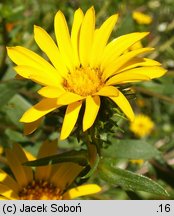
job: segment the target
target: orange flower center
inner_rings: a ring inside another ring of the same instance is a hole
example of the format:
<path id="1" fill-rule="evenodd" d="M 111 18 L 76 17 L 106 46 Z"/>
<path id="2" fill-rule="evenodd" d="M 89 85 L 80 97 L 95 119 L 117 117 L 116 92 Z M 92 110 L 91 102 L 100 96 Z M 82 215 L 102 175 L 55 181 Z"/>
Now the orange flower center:
<path id="1" fill-rule="evenodd" d="M 55 186 L 47 181 L 34 181 L 34 180 L 30 183 L 20 191 L 19 192 L 18 194 L 21 200 L 61 200 L 62 198 L 60 189 Z"/>
<path id="2" fill-rule="evenodd" d="M 99 91 L 99 90 L 104 84 L 104 82 L 101 77 L 102 75 L 101 71 L 99 69 L 95 69 L 88 67 L 84 68 L 80 67 L 82 68 L 77 68 L 76 70 L 69 74 L 67 76 L 63 83 L 65 89 L 69 91 L 77 94 L 82 96 L 86 96 L 91 95 Z"/>

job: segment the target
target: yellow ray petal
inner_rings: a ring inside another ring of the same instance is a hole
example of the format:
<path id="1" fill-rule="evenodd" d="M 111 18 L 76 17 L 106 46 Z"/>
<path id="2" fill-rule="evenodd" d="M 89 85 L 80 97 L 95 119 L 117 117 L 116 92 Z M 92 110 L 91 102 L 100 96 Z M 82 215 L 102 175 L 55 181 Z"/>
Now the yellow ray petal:
<path id="1" fill-rule="evenodd" d="M 24 123 L 24 135 L 28 135 L 32 133 L 38 128 L 41 123 L 43 119 L 42 117 L 37 120 L 33 122 L 28 123 Z"/>
<path id="2" fill-rule="evenodd" d="M 73 103 L 77 101 L 83 100 L 85 98 L 77 94 L 71 92 L 67 92 L 65 93 L 58 98 L 57 103 L 57 104 L 62 105 L 67 105 Z"/>
<path id="3" fill-rule="evenodd" d="M 101 26 L 98 30 L 96 34 L 94 34 L 94 41 L 92 47 L 90 58 L 90 66 L 93 67 L 97 67 L 98 65 L 98 59 L 100 59 L 102 53 L 106 45 L 112 31 L 118 19 L 118 14 L 115 14 L 108 18 Z"/>
<path id="4" fill-rule="evenodd" d="M 137 56 L 138 55 L 143 54 L 147 52 L 149 52 L 155 49 L 151 48 L 141 48 L 143 49 L 139 49 L 128 52 L 127 53 L 120 56 L 115 59 L 114 60 L 111 64 L 106 67 L 103 73 L 103 79 L 105 79 L 105 80 L 109 77 L 117 73 L 117 72 L 122 66 L 133 58 Z"/>
<path id="5" fill-rule="evenodd" d="M 133 19 L 139 24 L 146 24 L 146 25 L 151 23 L 152 21 L 152 17 L 148 15 L 138 11 L 134 11 L 132 15 Z"/>
<path id="6" fill-rule="evenodd" d="M 40 149 L 38 154 L 37 159 L 53 155 L 57 153 L 57 140 L 53 141 L 45 141 L 42 145 Z M 42 180 L 46 180 L 49 179 L 52 167 L 52 165 L 49 165 L 45 166 L 40 166 L 36 167 L 35 174 L 36 179 Z"/>
<path id="7" fill-rule="evenodd" d="M 40 27 L 35 25 L 34 28 L 34 37 L 36 42 L 43 52 L 47 53 L 46 54 L 49 58 L 52 63 L 58 71 L 61 76 L 64 77 L 65 77 L 68 72 L 68 70 L 63 61 L 58 48 L 51 37 L 49 35 L 45 30 Z"/>
<path id="8" fill-rule="evenodd" d="M 51 182 L 63 191 L 64 190 L 70 185 L 83 169 L 83 167 L 82 167 L 77 164 L 69 162 L 65 163 L 62 163 L 57 166 L 57 168 L 53 174 L 50 180 Z"/>
<path id="9" fill-rule="evenodd" d="M 2 200 L 18 200 L 19 198 L 17 194 L 11 189 L 7 186 L 2 184 L 1 182 L 0 185 L 0 195 L 4 197 L 0 198 Z"/>
<path id="10" fill-rule="evenodd" d="M 17 157 L 22 166 L 25 173 L 26 177 L 29 183 L 30 182 L 33 180 L 33 174 L 32 169 L 31 167 L 23 166 L 22 164 L 27 161 L 28 161 L 27 157 L 25 153 L 22 148 L 21 148 L 19 144 L 13 144 L 13 150 L 12 150 Z"/>
<path id="11" fill-rule="evenodd" d="M 91 50 L 93 40 L 95 24 L 95 12 L 93 7 L 90 7 L 92 8 L 88 9 L 84 17 L 81 28 L 79 42 L 80 42 L 79 47 L 79 51 L 80 59 L 82 66 L 86 67 L 89 63 L 89 61 Z"/>
<path id="12" fill-rule="evenodd" d="M 1 196 L 0 195 L 0 200 L 10 200 L 8 198 Z"/>
<path id="13" fill-rule="evenodd" d="M 132 74 L 137 74 L 146 76 L 150 78 L 151 79 L 160 77 L 164 75 L 164 74 L 168 71 L 164 69 L 164 68 L 156 66 L 143 66 L 145 67 L 140 67 L 131 69 L 124 72 L 128 72 Z"/>
<path id="14" fill-rule="evenodd" d="M 56 98 L 60 97 L 64 92 L 65 94 L 65 90 L 63 88 L 50 86 L 47 86 L 42 88 L 37 92 L 42 96 L 48 98 Z"/>
<path id="15" fill-rule="evenodd" d="M 15 47 L 8 47 L 7 49 L 8 55 L 15 64 L 19 65 L 23 65 L 32 67 L 38 69 L 42 71 L 49 71 L 49 73 L 53 73 L 54 75 L 58 77 L 59 76 L 58 72 L 56 75 L 55 68 L 44 59 L 35 53 L 30 50 L 23 47 L 17 46 Z"/>
<path id="16" fill-rule="evenodd" d="M 13 173 L 18 183 L 21 187 L 25 186 L 29 183 L 30 179 L 27 178 L 27 175 L 25 171 L 25 167 L 21 165 L 21 161 L 20 160 L 13 150 L 9 149 L 6 149 L 5 151 L 9 166 Z"/>
<path id="17" fill-rule="evenodd" d="M 79 7 L 79 9 L 75 11 L 73 23 L 71 33 L 71 38 L 72 46 L 74 50 L 74 54 L 75 64 L 78 68 L 80 66 L 79 51 L 79 37 L 81 25 L 84 17 L 84 15 L 81 9 Z"/>
<path id="18" fill-rule="evenodd" d="M 119 72 L 120 72 L 134 68 L 144 66 L 159 66 L 162 64 L 160 63 L 159 62 L 152 59 L 144 58 L 135 58 L 129 61 L 120 68 L 119 69 L 118 73 Z"/>
<path id="19" fill-rule="evenodd" d="M 69 190 L 63 195 L 63 199 L 74 199 L 82 196 L 89 195 L 97 193 L 101 191 L 101 187 L 97 186 L 99 185 L 93 184 L 86 184 L 88 185 L 77 186 L 79 187 L 73 188 Z"/>
<path id="20" fill-rule="evenodd" d="M 36 157 L 28 151 L 25 149 L 24 152 L 28 160 L 29 161 L 36 160 Z"/>
<path id="21" fill-rule="evenodd" d="M 19 190 L 19 186 L 15 180 L 5 172 L 4 171 L 0 169 L 0 182 L 12 189 L 16 194 Z"/>
<path id="22" fill-rule="evenodd" d="M 52 141 L 48 141 L 48 140 L 44 142 L 41 146 L 39 150 L 39 152 L 37 156 L 37 158 L 48 157 L 46 156 L 52 155 L 57 153 L 58 149 L 57 140 Z"/>
<path id="23" fill-rule="evenodd" d="M 57 104 L 57 99 L 44 99 L 42 100 L 38 103 L 29 109 L 25 112 L 20 120 L 20 122 L 30 123 L 31 122 L 35 121 L 39 119 L 50 112 L 56 109 L 61 106 L 58 106 Z"/>
<path id="24" fill-rule="evenodd" d="M 39 69 L 30 66 L 21 65 L 14 67 L 14 68 L 18 75 L 19 75 L 27 79 L 30 79 L 37 83 L 41 84 L 41 85 L 58 86 L 61 84 L 62 80 L 59 76 L 57 71 L 55 70 L 53 74 L 52 72 L 54 71 L 49 71 L 41 68 Z"/>
<path id="25" fill-rule="evenodd" d="M 63 13 L 60 11 L 59 10 L 56 14 L 54 22 L 55 33 L 59 49 L 62 56 L 63 60 L 70 71 L 72 71 L 75 65 L 75 62 L 73 62 L 74 58 L 74 53 L 72 47 L 72 46 L 70 38 L 69 31 L 66 20 Z"/>
<path id="26" fill-rule="evenodd" d="M 117 97 L 119 94 L 119 92 L 117 88 L 112 86 L 105 86 L 99 90 L 96 94 L 97 95 L 104 96 L 113 97 Z"/>
<path id="27" fill-rule="evenodd" d="M 75 125 L 78 118 L 79 112 L 81 108 L 82 104 L 82 101 L 78 101 L 74 103 L 73 103 L 69 105 L 68 105 L 65 115 L 61 131 L 60 139 L 62 140 L 67 138 L 73 129 Z"/>
<path id="28" fill-rule="evenodd" d="M 137 32 L 139 33 L 132 33 L 121 36 L 110 42 L 105 48 L 102 56 L 100 60 L 101 68 L 102 70 L 106 68 L 111 62 L 122 54 L 131 46 L 135 43 L 143 38 L 149 34 L 150 33 L 145 32 L 141 33 Z"/>
<path id="29" fill-rule="evenodd" d="M 100 97 L 98 96 L 92 96 L 94 97 L 88 96 L 86 99 L 86 104 L 85 111 L 83 119 L 83 131 L 85 131 L 90 128 L 93 124 L 97 116 L 100 106 Z"/>
<path id="30" fill-rule="evenodd" d="M 120 92 L 119 91 L 119 96 L 117 97 L 110 97 L 118 106 L 125 114 L 130 120 L 131 121 L 135 120 L 134 119 L 134 114 L 132 109 L 128 101 L 124 95 Z"/>
<path id="31" fill-rule="evenodd" d="M 129 72 L 125 72 L 117 74 L 111 78 L 107 81 L 106 85 L 113 85 L 127 83 L 131 82 L 135 82 L 145 80 L 150 80 L 150 78 L 148 76 L 140 74 L 137 74 L 133 73 L 133 74 Z"/>

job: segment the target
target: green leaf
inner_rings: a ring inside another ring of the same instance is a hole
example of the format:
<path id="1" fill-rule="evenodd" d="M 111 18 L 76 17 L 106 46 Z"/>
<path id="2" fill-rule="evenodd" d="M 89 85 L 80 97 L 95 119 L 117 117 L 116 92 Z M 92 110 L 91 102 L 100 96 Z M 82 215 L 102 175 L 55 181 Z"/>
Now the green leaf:
<path id="1" fill-rule="evenodd" d="M 151 179 L 141 175 L 136 174 L 132 172 L 115 167 L 114 167 L 108 163 L 104 163 L 102 162 L 99 167 L 99 173 L 101 177 L 102 178 L 107 182 L 115 186 L 119 186 L 123 188 L 124 190 L 133 191 L 143 191 L 155 194 L 157 195 L 168 196 L 168 194 L 166 190 L 160 185 Z"/>
<path id="2" fill-rule="evenodd" d="M 145 83 L 145 82 L 142 84 L 140 85 L 146 88 L 149 90 L 159 94 L 166 95 L 170 95 L 168 96 L 172 95 L 173 96 L 174 87 L 173 83 L 169 83 L 169 82 L 166 84 L 167 83 L 161 84 L 153 82 L 149 82 Z"/>
<path id="3" fill-rule="evenodd" d="M 27 137 L 20 133 L 11 129 L 7 128 L 5 131 L 5 133 L 8 137 L 9 140 L 13 142 L 26 142 L 30 140 L 27 138 Z"/>
<path id="4" fill-rule="evenodd" d="M 4 106 L 2 110 L 3 110 L 8 117 L 11 122 L 20 128 L 22 128 L 22 124 L 19 121 L 19 120 L 25 111 L 31 107 L 31 105 L 25 98 L 18 94 L 15 95 L 10 99 L 7 106 Z"/>
<path id="5" fill-rule="evenodd" d="M 64 153 L 50 156 L 42 158 L 37 160 L 31 161 L 24 163 L 24 165 L 29 166 L 42 166 L 50 164 L 54 164 L 66 162 L 73 162 L 78 164 L 84 166 L 88 164 L 87 157 L 87 152 L 85 150 L 77 151 L 73 150 Z"/>
<path id="6" fill-rule="evenodd" d="M 114 158 L 136 159 L 142 159 L 146 160 L 157 157 L 160 157 L 160 152 L 153 146 L 147 143 L 146 141 L 142 140 L 116 140 L 116 139 L 112 137 L 108 139 L 112 144 L 107 149 L 103 149 L 102 151 L 102 155 L 107 157 L 108 156 Z"/>
<path id="7" fill-rule="evenodd" d="M 1 107 L 7 103 L 16 93 L 18 91 L 16 91 L 19 87 L 19 82 L 15 82 L 14 80 L 14 83 L 13 83 L 9 81 L 9 82 L 0 83 L 0 105 Z"/>

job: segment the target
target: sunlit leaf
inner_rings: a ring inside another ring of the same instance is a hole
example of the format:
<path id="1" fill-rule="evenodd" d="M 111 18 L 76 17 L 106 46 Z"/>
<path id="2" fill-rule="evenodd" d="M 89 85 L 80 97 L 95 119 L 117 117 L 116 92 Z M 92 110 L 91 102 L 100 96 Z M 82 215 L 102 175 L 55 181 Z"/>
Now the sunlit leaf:
<path id="1" fill-rule="evenodd" d="M 112 137 L 110 140 L 112 144 L 107 148 L 102 150 L 102 155 L 104 156 L 108 156 L 114 158 L 136 159 L 143 159 L 147 160 L 156 157 L 160 157 L 160 153 L 154 146 L 149 144 L 145 141 L 141 140 L 133 140 L 129 139 L 121 140 L 117 140 L 117 139 Z"/>
<path id="2" fill-rule="evenodd" d="M 119 186 L 123 188 L 124 190 L 137 191 L 143 191 L 152 193 L 158 195 L 164 196 L 168 196 L 168 194 L 164 188 L 156 182 L 144 176 L 136 174 L 132 172 L 115 167 L 108 163 L 101 163 L 99 168 L 100 170 L 100 176 L 108 183 L 115 186 Z"/>
<path id="3" fill-rule="evenodd" d="M 1 107 L 7 103 L 16 93 L 16 91 L 19 87 L 19 83 L 14 81 L 12 84 L 12 82 L 8 82 L 0 83 L 0 105 Z"/>
<path id="4" fill-rule="evenodd" d="M 20 133 L 11 129 L 7 128 L 5 131 L 6 136 L 7 135 L 11 142 L 26 142 L 30 140 L 26 137 L 24 136 L 22 136 L 24 135 Z"/>
<path id="5" fill-rule="evenodd" d="M 23 124 L 19 123 L 19 120 L 23 114 L 31 105 L 25 98 L 18 94 L 15 95 L 15 96 L 10 99 L 7 105 L 3 107 L 3 110 L 8 117 L 11 122 L 20 128 L 23 126 L 21 125 Z"/>

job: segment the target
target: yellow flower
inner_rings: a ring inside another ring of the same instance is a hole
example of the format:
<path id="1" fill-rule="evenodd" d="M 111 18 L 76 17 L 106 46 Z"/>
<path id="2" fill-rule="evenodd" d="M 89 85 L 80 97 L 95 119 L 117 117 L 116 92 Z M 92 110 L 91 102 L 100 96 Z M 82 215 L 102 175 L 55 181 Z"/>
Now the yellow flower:
<path id="1" fill-rule="evenodd" d="M 141 33 L 139 32 L 127 34 L 119 37 L 108 43 L 109 37 L 118 18 L 117 14 L 110 17 L 98 28 L 95 28 L 95 12 L 92 6 L 84 15 L 81 9 L 75 11 L 71 34 L 69 32 L 66 20 L 62 12 L 58 11 L 54 19 L 55 34 L 58 46 L 55 43 L 45 30 L 38 26 L 34 26 L 34 37 L 36 42 L 40 48 L 48 57 L 51 63 L 48 62 L 38 55 L 28 49 L 19 46 L 8 48 L 8 54 L 12 61 L 16 64 L 15 70 L 18 75 L 31 80 L 44 86 L 37 92 L 44 98 L 38 103 L 25 112 L 20 121 L 25 123 L 25 135 L 33 132 L 38 126 L 45 115 L 62 106 L 67 106 L 60 137 L 62 139 L 67 138 L 75 126 L 82 104 L 85 103 L 85 109 L 83 119 L 83 131 L 85 131 L 93 125 L 100 107 L 100 96 L 111 98 L 132 122 L 134 118 L 134 114 L 128 101 L 119 89 L 120 85 L 130 82 L 134 82 L 156 78 L 164 75 L 166 71 L 161 67 L 159 62 L 150 59 L 139 57 L 138 56 L 153 50 L 153 48 L 142 48 L 126 52 L 132 45 L 145 37 L 149 33 L 145 32 Z"/>
<path id="2" fill-rule="evenodd" d="M 134 20 L 139 24 L 147 24 L 147 25 L 151 23 L 152 21 L 152 17 L 146 14 L 136 11 L 134 11 L 132 15 Z"/>
<path id="3" fill-rule="evenodd" d="M 136 115 L 134 120 L 130 125 L 130 129 L 135 135 L 139 137 L 143 137 L 149 135 L 152 131 L 154 127 L 154 124 L 151 119 L 147 116 L 142 114 L 137 114 L 139 115 Z"/>
<path id="4" fill-rule="evenodd" d="M 37 166 L 33 173 L 32 167 L 22 166 L 24 162 L 28 161 L 27 156 L 31 159 L 31 155 L 22 150 L 22 149 L 18 144 L 14 144 L 12 149 L 6 149 L 6 155 L 9 166 L 13 173 L 15 179 L 9 175 L 0 168 L 0 200 L 4 200 L 8 199 L 17 200 L 50 200 L 73 199 L 82 196 L 96 193 L 102 190 L 98 185 L 94 184 L 88 184 L 76 187 L 71 189 L 67 189 L 74 180 L 79 174 L 82 171 L 83 167 L 71 162 L 69 162 L 53 165 L 42 166 L 38 167 Z M 55 154 L 57 151 L 57 147 L 55 142 L 44 142 L 39 151 L 37 159 L 38 158 L 44 157 Z"/>

